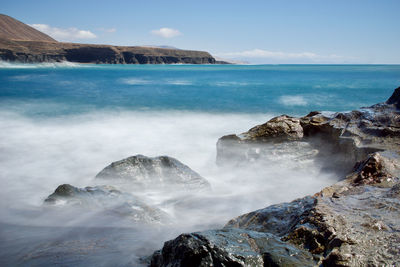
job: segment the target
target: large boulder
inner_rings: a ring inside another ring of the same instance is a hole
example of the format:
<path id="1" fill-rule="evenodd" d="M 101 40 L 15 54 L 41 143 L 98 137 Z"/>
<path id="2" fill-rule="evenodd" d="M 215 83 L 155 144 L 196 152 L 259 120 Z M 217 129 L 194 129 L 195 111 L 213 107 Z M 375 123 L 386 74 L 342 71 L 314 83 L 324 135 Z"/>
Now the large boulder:
<path id="1" fill-rule="evenodd" d="M 195 267 L 220 266 L 314 266 L 315 262 L 312 255 L 306 251 L 281 241 L 275 236 L 271 234 L 249 231 L 244 231 L 240 229 L 226 229 L 222 230 L 213 230 L 189 234 L 183 234 L 172 240 L 165 243 L 163 249 L 155 253 L 152 258 L 150 266 L 154 267 L 169 266 L 179 267 L 190 266 Z"/>
<path id="2" fill-rule="evenodd" d="M 161 156 L 152 158 L 141 155 L 136 155 L 112 163 L 96 175 L 96 179 L 102 179 L 112 181 L 124 181 L 129 182 L 130 185 L 136 189 L 168 189 L 189 191 L 194 190 L 202 190 L 209 189 L 210 185 L 207 180 L 202 177 L 197 173 L 179 161 L 171 157 L 165 156 Z"/>
<path id="3" fill-rule="evenodd" d="M 55 191 L 45 199 L 45 204 L 53 206 L 64 207 L 66 206 L 78 208 L 89 211 L 94 211 L 105 212 L 114 216 L 118 216 L 129 219 L 131 221 L 146 223 L 157 223 L 166 222 L 169 220 L 169 216 L 164 212 L 157 208 L 149 206 L 134 196 L 128 193 L 124 193 L 111 186 L 96 186 L 92 187 L 78 188 L 68 184 L 64 184 L 57 187 Z"/>

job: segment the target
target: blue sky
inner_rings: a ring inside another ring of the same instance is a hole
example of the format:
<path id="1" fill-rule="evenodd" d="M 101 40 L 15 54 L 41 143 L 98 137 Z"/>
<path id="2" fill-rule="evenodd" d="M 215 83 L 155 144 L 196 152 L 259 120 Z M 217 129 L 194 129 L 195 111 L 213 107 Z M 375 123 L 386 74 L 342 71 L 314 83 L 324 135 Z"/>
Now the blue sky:
<path id="1" fill-rule="evenodd" d="M 182 1 L 164 1 L 140 0 L 136 1 L 48 0 L 39 1 L 2 0 L 0 12 L 11 16 L 46 32 L 61 41 L 123 45 L 167 45 L 184 49 L 205 50 L 216 56 L 257 63 L 373 63 L 400 64 L 400 0 L 322 0 L 226 1 L 222 0 Z"/>

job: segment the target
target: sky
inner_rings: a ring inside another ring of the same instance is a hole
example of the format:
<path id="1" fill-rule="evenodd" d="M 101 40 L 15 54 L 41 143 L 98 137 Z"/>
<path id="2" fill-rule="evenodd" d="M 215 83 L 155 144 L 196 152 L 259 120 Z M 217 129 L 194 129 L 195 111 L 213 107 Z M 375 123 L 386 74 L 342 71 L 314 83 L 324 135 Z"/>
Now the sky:
<path id="1" fill-rule="evenodd" d="M 217 57 L 259 64 L 400 64 L 400 21 L 399 17 L 400 7 L 400 0 L 270 0 L 256 1 L 216 0 L 188 1 L 116 0 L 110 1 L 94 0 L 39 0 L 35 1 L 19 0 L 1 0 L 0 13 L 6 14 L 32 26 L 48 34 L 59 41 L 121 45 L 130 45 L 171 46 L 183 49 L 207 51 Z"/>

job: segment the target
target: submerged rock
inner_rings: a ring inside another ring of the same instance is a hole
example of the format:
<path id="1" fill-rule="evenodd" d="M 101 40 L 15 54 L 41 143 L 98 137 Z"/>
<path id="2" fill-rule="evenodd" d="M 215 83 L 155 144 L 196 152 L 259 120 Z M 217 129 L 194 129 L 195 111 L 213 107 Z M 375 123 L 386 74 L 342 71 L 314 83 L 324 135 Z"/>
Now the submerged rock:
<path id="1" fill-rule="evenodd" d="M 121 180 L 128 181 L 130 185 L 138 189 L 144 189 L 146 188 L 157 189 L 161 188 L 166 189 L 170 188 L 174 190 L 200 190 L 209 189 L 210 185 L 207 180 L 202 177 L 197 173 L 179 161 L 171 157 L 165 156 L 161 156 L 152 158 L 141 155 L 136 155 L 112 163 L 95 176 L 98 179 L 106 179 L 110 181 Z"/>
<path id="2" fill-rule="evenodd" d="M 145 223 L 171 223 L 171 217 L 163 211 L 144 202 L 153 201 L 147 196 L 156 194 L 159 199 L 168 198 L 170 193 L 175 196 L 180 192 L 179 199 L 186 197 L 188 192 L 195 192 L 210 189 L 210 185 L 205 179 L 185 165 L 173 158 L 165 156 L 151 158 L 140 155 L 137 155 L 112 163 L 97 174 L 95 184 L 106 182 L 113 185 L 104 185 L 90 186 L 83 188 L 78 188 L 68 184 L 59 185 L 54 193 L 48 196 L 44 203 L 55 206 L 69 206 L 75 209 L 79 208 L 89 211 L 97 211 L 99 216 L 104 215 L 119 216 L 136 222 Z"/>
<path id="3" fill-rule="evenodd" d="M 179 236 L 174 240 L 166 242 L 162 250 L 155 253 L 152 258 L 150 266 L 154 267 L 165 266 L 191 266 L 195 267 L 200 266 L 291 266 L 312 266 L 316 264 L 311 254 L 294 246 L 281 241 L 275 236 L 271 234 L 235 229 L 224 229 L 222 230 L 213 230 L 189 234 L 183 234 Z"/>
<path id="4" fill-rule="evenodd" d="M 113 215 L 121 216 L 137 222 L 144 222 L 148 223 L 159 222 L 165 222 L 169 220 L 169 216 L 158 208 L 152 207 L 144 203 L 134 196 L 128 193 L 124 193 L 111 186 L 101 186 L 78 188 L 68 184 L 64 184 L 57 187 L 55 191 L 44 200 L 46 204 L 57 206 L 70 206 L 79 207 L 88 210 L 98 210 L 102 212 L 104 211 Z"/>

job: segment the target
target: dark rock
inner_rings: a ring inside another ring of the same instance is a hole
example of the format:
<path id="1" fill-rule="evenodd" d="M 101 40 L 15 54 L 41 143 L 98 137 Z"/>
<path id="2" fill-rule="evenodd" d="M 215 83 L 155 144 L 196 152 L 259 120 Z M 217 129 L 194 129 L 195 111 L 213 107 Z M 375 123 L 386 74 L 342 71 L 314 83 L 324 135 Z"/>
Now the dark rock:
<path id="1" fill-rule="evenodd" d="M 268 232 L 279 236 L 283 236 L 289 232 L 301 219 L 301 216 L 311 210 L 314 205 L 315 199 L 312 197 L 307 197 L 295 200 L 289 203 L 283 203 L 274 205 L 242 215 L 229 221 L 223 228 L 232 228 L 232 227 L 249 230 L 263 232 Z"/>
<path id="2" fill-rule="evenodd" d="M 393 105 L 395 105 L 397 109 L 400 109 L 400 87 L 398 87 L 394 92 L 390 98 L 386 101 L 386 104 Z"/>
<path id="3" fill-rule="evenodd" d="M 111 186 L 101 186 L 78 188 L 68 184 L 64 184 L 57 187 L 53 194 L 49 195 L 45 201 L 46 204 L 54 206 L 72 206 L 84 209 L 85 210 L 97 210 L 106 212 L 113 215 L 124 217 L 136 222 L 154 223 L 167 222 L 169 219 L 167 214 L 158 209 L 147 205 L 131 194 L 121 192 L 113 187 Z"/>
<path id="4" fill-rule="evenodd" d="M 276 236 L 268 233 L 263 233 L 250 231 L 246 231 L 239 229 L 226 229 L 222 230 L 214 230 L 189 234 L 183 234 L 172 240 L 165 243 L 163 249 L 154 254 L 151 263 L 152 267 L 161 266 L 231 266 L 312 266 L 316 264 L 311 254 L 279 240 Z"/>
<path id="5" fill-rule="evenodd" d="M 390 175 L 384 168 L 384 162 L 383 164 L 384 159 L 381 157 L 379 153 L 375 153 L 370 155 L 366 160 L 357 164 L 356 169 L 357 175 L 353 182 L 358 185 L 361 184 L 374 184 L 381 183 L 386 180 L 391 179 Z"/>
<path id="6" fill-rule="evenodd" d="M 137 189 L 143 188 L 160 189 L 168 189 L 189 191 L 192 190 L 203 190 L 211 188 L 209 184 L 205 179 L 185 165 L 173 158 L 165 156 L 151 158 L 141 155 L 137 155 L 112 163 L 95 176 L 97 179 L 118 180 L 123 180 L 128 181 L 130 185 Z"/>
<path id="7" fill-rule="evenodd" d="M 68 49 L 65 49 L 65 56 L 66 60 L 71 62 L 90 63 L 101 63 L 114 64 L 123 63 L 125 59 L 121 55 L 118 50 L 112 47 L 94 47 L 85 46 L 81 47 Z"/>

